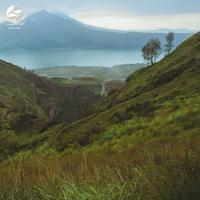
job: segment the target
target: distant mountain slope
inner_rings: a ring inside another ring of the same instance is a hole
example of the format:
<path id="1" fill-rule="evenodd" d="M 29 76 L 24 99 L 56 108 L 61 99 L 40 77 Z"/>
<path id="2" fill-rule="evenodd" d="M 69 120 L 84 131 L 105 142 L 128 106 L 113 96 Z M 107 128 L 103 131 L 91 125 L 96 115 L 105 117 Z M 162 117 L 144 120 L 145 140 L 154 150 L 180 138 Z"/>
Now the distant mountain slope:
<path id="1" fill-rule="evenodd" d="M 78 78 L 69 78 L 71 79 L 63 78 L 51 78 L 50 80 L 56 84 L 61 87 L 75 87 L 75 86 L 84 88 L 89 91 L 98 96 L 107 96 L 110 92 L 114 92 L 116 90 L 120 89 L 125 83 L 125 81 L 117 80 L 113 80 L 109 81 L 99 80 L 95 78 L 91 77 L 82 77 Z"/>
<path id="2" fill-rule="evenodd" d="M 28 71 L 26 71 L 18 67 L 0 60 L 0 130 L 14 130 L 21 133 L 21 132 L 38 133 L 44 128 L 46 124 L 57 122 L 72 122 L 81 118 L 87 115 L 88 108 L 100 98 L 96 96 L 86 87 L 76 86 L 71 85 L 70 87 L 61 87 L 49 80 L 48 79 L 39 77 Z"/>
<path id="3" fill-rule="evenodd" d="M 158 63 L 135 72 L 128 78 L 127 83 L 124 87 L 110 96 L 94 108 L 93 114 L 89 117 L 68 126 L 64 126 L 55 134 L 53 143 L 56 148 L 60 150 L 66 149 L 73 144 L 77 143 L 81 146 L 85 146 L 96 149 L 100 148 L 107 149 L 126 149 L 130 147 L 137 141 L 158 137 L 192 135 L 199 134 L 200 128 L 199 122 L 200 118 L 200 55 L 200 32 L 179 46 L 173 53 Z"/>
<path id="4" fill-rule="evenodd" d="M 4 23 L 0 24 L 0 50 L 11 49 L 18 49 L 16 50 L 25 49 L 31 50 L 44 49 L 51 49 L 74 48 L 130 48 L 137 49 L 142 47 L 146 41 L 153 37 L 157 37 L 163 42 L 165 38 L 165 34 L 153 33 L 148 33 L 126 32 L 116 31 L 99 28 L 86 25 L 60 13 L 51 13 L 44 10 L 31 15 L 23 21 L 22 30 L 13 30 L 9 29 L 8 23 Z M 189 36 L 192 34 L 176 34 L 176 38 L 175 45 L 179 44 Z"/>
<path id="5" fill-rule="evenodd" d="M 67 78 L 73 78 L 92 77 L 98 79 L 102 81 L 122 80 L 124 80 L 131 74 L 136 70 L 142 68 L 146 66 L 146 64 L 127 64 L 123 65 L 119 65 L 111 67 L 86 67 L 82 66 L 82 67 L 75 66 L 57 67 L 47 68 L 37 69 L 33 71 L 38 75 L 48 77 Z"/>

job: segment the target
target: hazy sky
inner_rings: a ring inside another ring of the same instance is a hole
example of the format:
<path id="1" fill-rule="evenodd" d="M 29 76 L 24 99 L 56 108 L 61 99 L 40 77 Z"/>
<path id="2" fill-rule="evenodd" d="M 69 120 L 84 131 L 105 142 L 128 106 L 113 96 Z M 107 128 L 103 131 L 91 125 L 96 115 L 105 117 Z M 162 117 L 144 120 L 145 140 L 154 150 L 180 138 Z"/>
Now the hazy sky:
<path id="1" fill-rule="evenodd" d="M 0 5 L 0 21 L 6 20 L 6 11 L 9 6 L 13 5 L 17 5 L 23 8 L 25 16 L 27 16 L 36 11 L 44 9 L 56 11 L 60 11 L 75 18 L 88 24 L 109 28 L 119 29 L 134 30 L 145 30 L 167 28 L 179 28 L 196 29 L 200 29 L 200 0 L 1 0 Z"/>

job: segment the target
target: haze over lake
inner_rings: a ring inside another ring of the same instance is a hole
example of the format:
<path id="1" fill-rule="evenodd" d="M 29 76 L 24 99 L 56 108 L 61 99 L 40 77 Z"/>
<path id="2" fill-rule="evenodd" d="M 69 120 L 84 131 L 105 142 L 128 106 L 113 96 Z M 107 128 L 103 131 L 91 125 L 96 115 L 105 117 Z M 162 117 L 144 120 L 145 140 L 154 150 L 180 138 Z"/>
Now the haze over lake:
<path id="1" fill-rule="evenodd" d="M 37 51 L 0 51 L 0 59 L 5 60 L 14 64 L 31 69 L 51 67 L 58 66 L 73 66 L 71 65 L 80 66 L 106 66 L 110 67 L 114 65 L 122 64 L 137 63 L 142 63 L 144 62 L 142 58 L 140 50 L 135 50 L 123 49 L 119 50 L 111 49 L 78 49 L 74 50 L 59 50 Z"/>

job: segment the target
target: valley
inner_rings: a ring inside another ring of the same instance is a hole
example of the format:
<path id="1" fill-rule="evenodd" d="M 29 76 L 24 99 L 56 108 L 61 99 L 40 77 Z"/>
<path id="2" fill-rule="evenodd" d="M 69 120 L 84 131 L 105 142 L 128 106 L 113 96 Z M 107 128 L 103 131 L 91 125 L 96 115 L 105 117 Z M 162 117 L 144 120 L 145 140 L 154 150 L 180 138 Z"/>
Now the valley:
<path id="1" fill-rule="evenodd" d="M 200 140 L 199 136 L 200 104 L 200 34 L 199 32 L 182 43 L 170 54 L 158 62 L 148 66 L 132 65 L 116 66 L 112 68 L 68 67 L 63 67 L 44 69 L 40 69 L 33 71 L 26 70 L 4 61 L 0 61 L 0 177 L 0 199 L 7 199 L 24 200 L 28 199 L 49 200 L 61 200 L 65 199 L 84 200 L 111 200 L 120 199 L 131 200 L 135 199 L 142 200 L 178 200 L 200 199 L 199 191 L 200 183 L 199 175 L 200 167 L 199 148 Z"/>
<path id="2" fill-rule="evenodd" d="M 137 63 L 139 64 L 131 64 L 117 65 L 112 67 L 90 66 L 92 67 L 86 66 L 70 66 L 56 67 L 37 69 L 34 70 L 34 73 L 40 76 L 43 76 L 51 78 L 53 77 L 60 78 L 74 78 L 91 77 L 104 81 L 120 80 L 124 81 L 129 75 L 138 69 L 142 68 L 146 66 L 146 64 L 141 64 Z"/>
<path id="3" fill-rule="evenodd" d="M 68 87 L 64 87 L 58 84 L 57 82 L 50 79 L 39 77 L 34 74 L 30 71 L 27 71 L 20 68 L 11 64 L 1 61 L 0 64 L 0 77 L 1 85 L 0 89 L 1 115 L 1 129 L 8 129 L 14 130 L 18 132 L 22 132 L 28 130 L 29 133 L 31 129 L 35 132 L 39 132 L 46 123 L 65 122 L 69 123 L 73 121 L 77 120 L 85 116 L 90 106 L 101 98 L 100 95 L 96 95 L 87 88 L 82 85 L 78 85 L 74 84 Z M 70 113 L 70 117 L 66 116 Z"/>

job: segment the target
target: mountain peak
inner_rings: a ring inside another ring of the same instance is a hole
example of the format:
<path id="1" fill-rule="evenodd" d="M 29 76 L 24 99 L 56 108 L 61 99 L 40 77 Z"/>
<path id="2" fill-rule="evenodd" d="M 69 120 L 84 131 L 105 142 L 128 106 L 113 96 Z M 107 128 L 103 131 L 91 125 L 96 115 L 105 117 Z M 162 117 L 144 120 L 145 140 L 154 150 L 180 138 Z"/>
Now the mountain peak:
<path id="1" fill-rule="evenodd" d="M 35 49 L 48 49 L 79 48 L 120 48 L 127 49 L 125 48 L 141 49 L 145 42 L 150 38 L 155 37 L 159 39 L 164 43 L 166 34 L 143 33 L 129 32 L 125 32 L 114 30 L 105 29 L 92 26 L 85 24 L 62 13 L 58 12 L 54 12 L 47 10 L 42 10 L 32 14 L 23 21 L 23 26 L 22 31 L 11 31 L 4 25 L 4 27 L 1 23 L 2 27 L 0 30 L 0 50 L 11 49 L 27 49 L 31 50 Z M 189 34 L 185 34 L 179 35 L 176 34 L 175 46 L 181 42 L 189 36 Z M 16 38 L 16 36 L 16 32 L 18 34 Z"/>
<path id="2" fill-rule="evenodd" d="M 35 15 L 39 15 L 52 14 L 50 12 L 44 9 L 39 11 L 38 11 L 32 14 Z"/>
<path id="3" fill-rule="evenodd" d="M 36 12 L 31 15 L 25 19 L 26 21 L 32 19 L 41 19 L 48 18 L 54 15 L 54 14 L 46 10 L 42 10 L 37 12 Z"/>

